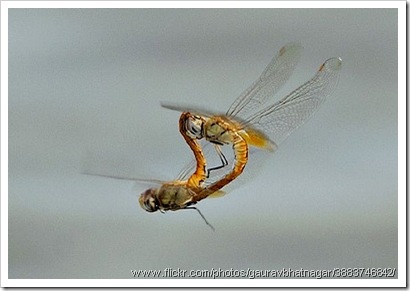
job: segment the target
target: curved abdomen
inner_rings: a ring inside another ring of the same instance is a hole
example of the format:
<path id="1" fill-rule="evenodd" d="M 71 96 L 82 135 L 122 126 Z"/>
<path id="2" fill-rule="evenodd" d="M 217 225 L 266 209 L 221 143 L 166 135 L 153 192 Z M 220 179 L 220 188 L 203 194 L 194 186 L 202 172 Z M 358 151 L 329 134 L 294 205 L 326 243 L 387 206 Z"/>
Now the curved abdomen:
<path id="1" fill-rule="evenodd" d="M 227 174 L 219 180 L 206 187 L 201 193 L 200 198 L 198 201 L 205 198 L 215 192 L 219 190 L 237 178 L 243 172 L 248 160 L 248 145 L 244 138 L 236 132 L 231 132 L 233 138 L 232 141 L 232 146 L 234 153 L 235 157 L 233 169 Z"/>

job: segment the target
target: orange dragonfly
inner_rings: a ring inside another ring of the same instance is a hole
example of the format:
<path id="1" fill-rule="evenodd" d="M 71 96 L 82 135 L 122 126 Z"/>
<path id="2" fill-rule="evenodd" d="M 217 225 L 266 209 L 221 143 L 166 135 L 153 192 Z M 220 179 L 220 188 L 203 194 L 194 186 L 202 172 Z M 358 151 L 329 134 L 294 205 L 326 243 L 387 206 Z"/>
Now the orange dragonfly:
<path id="1" fill-rule="evenodd" d="M 289 77 L 299 58 L 302 48 L 297 44 L 290 44 L 283 47 L 257 80 L 235 100 L 228 110 L 226 114 L 213 114 L 203 110 L 166 103 L 160 104 L 166 108 L 184 112 L 181 117 L 180 126 L 184 126 L 179 130 L 193 139 L 205 139 L 214 145 L 222 164 L 207 170 L 208 179 L 211 171 L 221 169 L 232 163 L 232 170 L 223 176 L 212 177 L 216 182 L 206 187 L 212 192 L 220 189 L 241 175 L 248 161 L 249 145 L 262 149 L 273 151 L 290 133 L 308 120 L 310 116 L 314 113 L 336 87 L 341 66 L 341 58 L 331 58 L 323 63 L 313 78 L 285 97 L 269 106 L 264 106 L 269 98 L 276 93 Z M 228 162 L 220 147 L 228 144 L 232 145 L 234 157 Z M 210 144 L 206 143 L 204 148 Z"/>
<path id="2" fill-rule="evenodd" d="M 221 193 L 214 186 L 212 191 L 203 186 L 206 178 L 206 160 L 202 149 L 197 140 L 192 138 L 182 130 L 187 114 L 182 113 L 179 123 L 180 132 L 193 153 L 194 154 L 195 168 L 194 172 L 189 176 L 188 172 L 183 170 L 175 180 L 167 182 L 158 180 L 134 178 L 96 173 L 87 169 L 83 170 L 83 174 L 126 180 L 130 180 L 159 185 L 148 189 L 141 194 L 139 198 L 139 203 L 142 208 L 149 212 L 154 212 L 158 211 L 163 212 L 170 210 L 174 211 L 184 209 L 193 209 L 198 212 L 208 226 L 214 230 L 214 228 L 206 219 L 199 209 L 193 206 L 199 201 L 211 195 L 218 195 Z"/>
<path id="3" fill-rule="evenodd" d="M 206 175 L 206 160 L 201 147 L 198 143 L 196 139 L 190 137 L 184 129 L 184 124 L 188 117 L 189 113 L 182 113 L 179 122 L 179 128 L 181 134 L 191 149 L 194 155 L 195 167 L 194 173 L 189 176 L 187 171 L 183 171 L 177 179 L 169 182 L 158 182 L 162 186 L 148 189 L 140 195 L 139 200 L 140 206 L 145 210 L 149 212 L 154 212 L 158 210 L 162 212 L 170 210 L 174 211 L 184 209 L 193 209 L 197 211 L 206 223 L 208 225 L 214 230 L 214 228 L 197 208 L 192 206 L 201 200 L 213 194 L 217 193 L 222 186 L 218 188 L 212 184 L 212 190 L 204 186 Z M 138 181 L 142 179 L 134 179 Z"/>
<path id="4" fill-rule="evenodd" d="M 235 100 L 226 114 L 216 115 L 200 110 L 162 103 L 162 106 L 173 110 L 184 111 L 181 115 L 179 122 L 179 130 L 194 154 L 195 159 L 182 170 L 180 175 L 175 180 L 168 182 L 100 175 L 115 178 L 158 183 L 159 187 L 150 188 L 141 194 L 139 201 L 142 208 L 149 212 L 188 209 L 195 209 L 209 226 L 213 228 L 198 209 L 192 205 L 216 193 L 221 193 L 220 189 L 238 177 L 243 171 L 248 159 L 248 144 L 262 149 L 275 150 L 279 142 L 305 121 L 319 106 L 336 85 L 338 73 L 341 64 L 341 60 L 337 58 L 330 59 L 323 64 L 315 76 L 309 81 L 281 100 L 268 107 L 263 107 L 270 97 L 276 93 L 288 79 L 293 71 L 299 59 L 302 48 L 299 44 L 290 44 L 283 47 L 270 63 L 259 78 Z M 221 166 L 207 169 L 207 162 L 203 152 L 203 148 L 209 153 L 209 142 L 202 148 L 198 140 L 204 138 L 213 144 L 222 162 Z M 220 147 L 225 144 L 232 144 L 234 151 L 234 156 L 229 162 L 223 154 Z M 211 171 L 224 168 L 230 163 L 234 163 L 233 170 L 223 176 L 210 176 Z"/>

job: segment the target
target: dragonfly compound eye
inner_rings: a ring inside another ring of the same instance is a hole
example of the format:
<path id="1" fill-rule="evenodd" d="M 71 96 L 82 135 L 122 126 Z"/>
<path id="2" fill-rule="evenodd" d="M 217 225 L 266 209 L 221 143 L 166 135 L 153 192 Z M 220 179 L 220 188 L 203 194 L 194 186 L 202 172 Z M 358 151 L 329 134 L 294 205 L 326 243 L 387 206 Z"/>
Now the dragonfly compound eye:
<path id="1" fill-rule="evenodd" d="M 143 192 L 139 198 L 139 202 L 141 207 L 145 210 L 149 212 L 154 212 L 158 210 L 159 208 L 159 206 L 155 197 L 156 190 L 151 188 L 151 189 L 146 190 L 144 193 Z"/>
<path id="2" fill-rule="evenodd" d="M 186 120 L 185 126 L 188 134 L 189 134 L 194 138 L 199 139 L 203 138 L 203 119 L 197 116 L 192 116 L 192 117 Z"/>

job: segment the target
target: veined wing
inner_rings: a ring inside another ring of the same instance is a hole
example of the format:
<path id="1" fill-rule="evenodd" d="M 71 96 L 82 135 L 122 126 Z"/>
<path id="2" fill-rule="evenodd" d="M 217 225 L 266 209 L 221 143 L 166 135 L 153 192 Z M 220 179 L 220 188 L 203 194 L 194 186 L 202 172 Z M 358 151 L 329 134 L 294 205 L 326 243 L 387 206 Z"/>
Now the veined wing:
<path id="1" fill-rule="evenodd" d="M 265 69 L 259 78 L 235 100 L 226 113 L 229 116 L 237 116 L 242 119 L 246 119 L 253 112 L 261 108 L 287 81 L 293 72 L 300 57 L 303 48 L 300 44 L 294 43 L 290 43 L 281 48 L 277 55 L 272 60 Z"/>
<path id="2" fill-rule="evenodd" d="M 307 121 L 325 100 L 328 95 L 334 90 L 337 84 L 342 62 L 340 58 L 333 58 L 326 61 L 312 79 L 301 86 L 283 99 L 260 111 L 247 121 L 244 127 L 251 126 L 260 130 L 268 134 L 277 145 L 281 142 L 295 129 Z M 243 173 L 232 183 L 227 186 L 225 190 L 229 191 L 247 182 L 253 178 L 261 167 L 259 166 L 266 160 L 269 153 L 252 148 L 250 149 L 248 162 Z M 211 176 L 205 181 L 205 187 L 209 186 L 221 179 L 227 172 L 231 171 L 235 161 L 235 156 L 227 158 L 229 165 L 217 171 L 213 171 Z M 206 156 L 213 150 L 213 146 L 208 142 L 201 146 Z M 187 172 L 194 172 L 196 164 L 194 160 L 188 167 Z"/>
<path id="3" fill-rule="evenodd" d="M 276 144 L 280 144 L 291 132 L 307 121 L 325 100 L 330 93 L 334 90 L 337 84 L 342 62 L 341 58 L 331 58 L 326 61 L 312 79 L 307 82 L 279 101 L 270 106 L 265 108 L 257 113 L 246 121 L 245 127 L 250 126 L 262 131 L 268 135 Z"/>

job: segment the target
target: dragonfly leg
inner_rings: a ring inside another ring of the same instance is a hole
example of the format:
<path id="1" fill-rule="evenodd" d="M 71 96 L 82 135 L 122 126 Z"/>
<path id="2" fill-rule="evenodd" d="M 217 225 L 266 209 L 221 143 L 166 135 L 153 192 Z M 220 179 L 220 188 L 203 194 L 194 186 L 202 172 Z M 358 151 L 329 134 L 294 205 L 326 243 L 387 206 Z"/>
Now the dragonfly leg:
<path id="1" fill-rule="evenodd" d="M 207 178 L 209 178 L 210 174 L 211 171 L 220 169 L 226 167 L 228 164 L 228 162 L 219 145 L 215 145 L 215 148 L 222 163 L 222 165 L 218 166 L 208 169 L 207 170 Z"/>
<path id="2" fill-rule="evenodd" d="M 200 211 L 198 208 L 191 206 L 192 207 L 187 207 L 183 209 L 192 209 L 196 210 L 208 226 L 214 231 L 215 231 L 215 228 L 208 222 L 204 216 Z"/>

